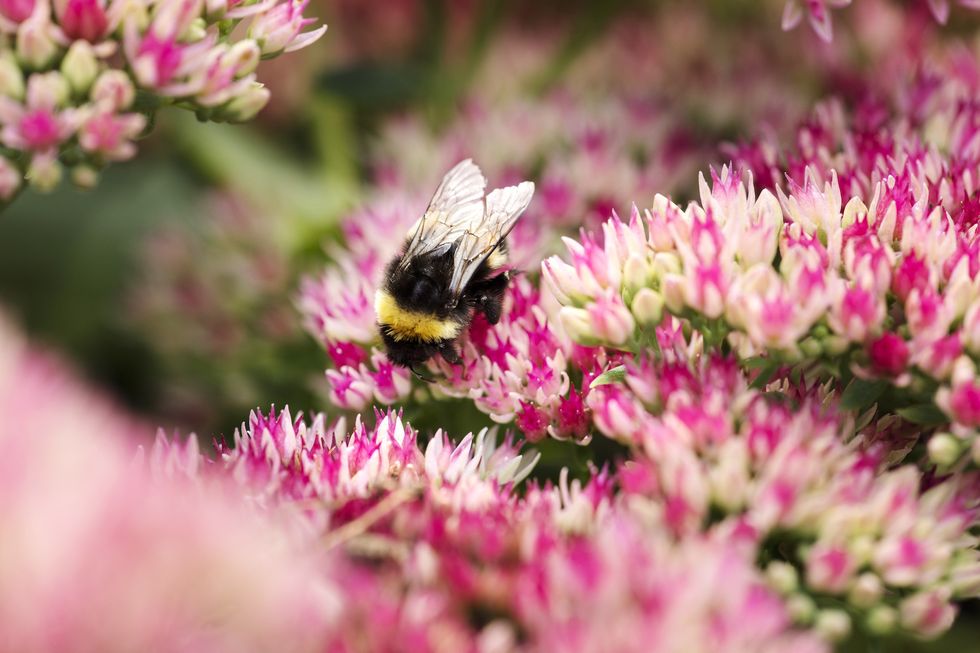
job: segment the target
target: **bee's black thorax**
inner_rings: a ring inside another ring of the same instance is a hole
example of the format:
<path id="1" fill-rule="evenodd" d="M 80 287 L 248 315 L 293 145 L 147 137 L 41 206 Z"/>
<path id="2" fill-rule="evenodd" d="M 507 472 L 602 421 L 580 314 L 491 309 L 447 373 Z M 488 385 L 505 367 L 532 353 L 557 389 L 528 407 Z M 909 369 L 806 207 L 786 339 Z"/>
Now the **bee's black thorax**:
<path id="1" fill-rule="evenodd" d="M 455 304 L 448 288 L 453 272 L 453 252 L 450 250 L 443 254 L 415 257 L 402 266 L 403 257 L 396 257 L 389 265 L 386 273 L 385 288 L 397 301 L 402 308 L 408 311 L 431 314 L 441 319 L 458 317 L 463 319 L 466 309 Z"/>

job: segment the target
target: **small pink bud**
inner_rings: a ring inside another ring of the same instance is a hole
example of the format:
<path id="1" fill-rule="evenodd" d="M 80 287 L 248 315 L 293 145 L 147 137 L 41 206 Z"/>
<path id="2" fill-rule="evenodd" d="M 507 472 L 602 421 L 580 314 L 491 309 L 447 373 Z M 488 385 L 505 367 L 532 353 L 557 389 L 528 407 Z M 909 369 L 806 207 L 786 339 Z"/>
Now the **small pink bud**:
<path id="1" fill-rule="evenodd" d="M 841 546 L 832 546 L 817 544 L 811 548 L 807 561 L 807 584 L 815 589 L 835 594 L 839 594 L 845 591 L 850 583 L 857 566 L 852 556 Z"/>
<path id="2" fill-rule="evenodd" d="M 635 322 L 632 315 L 624 304 L 619 294 L 608 293 L 599 297 L 587 309 L 591 325 L 592 335 L 600 341 L 614 345 L 623 345 L 632 335 L 635 328 Z"/>
<path id="3" fill-rule="evenodd" d="M 68 37 L 87 41 L 93 43 L 97 42 L 105 36 L 109 21 L 101 0 L 65 0 L 55 4 L 57 17 L 62 29 Z"/>
<path id="4" fill-rule="evenodd" d="M 15 23 L 21 23 L 28 19 L 34 11 L 36 0 L 0 0 L 0 15 Z"/>
<path id="5" fill-rule="evenodd" d="M 529 442 L 533 443 L 541 441 L 546 436 L 550 420 L 544 411 L 530 403 L 521 401 L 521 410 L 517 413 L 516 422 L 518 428 L 522 431 Z"/>
<path id="6" fill-rule="evenodd" d="M 868 354 L 872 365 L 877 372 L 896 377 L 905 371 L 909 357 L 909 350 L 905 340 L 893 332 L 887 332 L 868 345 Z"/>
<path id="7" fill-rule="evenodd" d="M 919 258 L 914 252 L 904 257 L 896 268 L 892 278 L 891 286 L 893 291 L 902 302 L 906 301 L 912 290 L 924 291 L 931 288 L 929 269 L 923 259 Z"/>
<path id="8" fill-rule="evenodd" d="M 949 589 L 938 588 L 914 594 L 903 600 L 899 606 L 901 626 L 923 637 L 931 638 L 935 637 L 949 629 L 956 617 L 956 609 L 949 601 Z"/>
<path id="9" fill-rule="evenodd" d="M 952 417 L 957 423 L 970 427 L 980 427 L 980 387 L 974 382 L 968 381 L 956 385 L 950 394 L 948 407 Z"/>

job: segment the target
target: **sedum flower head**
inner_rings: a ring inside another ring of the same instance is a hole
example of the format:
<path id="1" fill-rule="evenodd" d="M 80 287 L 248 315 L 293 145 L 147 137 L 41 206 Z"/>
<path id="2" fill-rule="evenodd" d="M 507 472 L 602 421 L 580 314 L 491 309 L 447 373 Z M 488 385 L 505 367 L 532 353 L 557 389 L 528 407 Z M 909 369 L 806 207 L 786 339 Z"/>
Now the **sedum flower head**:
<path id="1" fill-rule="evenodd" d="M 4 43 L 0 72 L 0 142 L 5 147 L 1 168 L 20 172 L 19 178 L 44 191 L 59 183 L 63 165 L 82 171 L 72 177 L 91 181 L 94 172 L 110 162 L 131 158 L 136 152 L 135 140 L 143 133 L 155 109 L 165 104 L 177 104 L 194 111 L 203 119 L 230 121 L 249 120 L 268 101 L 268 91 L 254 80 L 259 56 L 272 56 L 304 47 L 323 35 L 325 27 L 304 31 L 314 20 L 301 17 L 306 3 L 267 0 L 227 3 L 206 3 L 201 0 L 153 0 L 145 3 L 126 0 L 6 0 L 0 10 L 0 38 Z M 11 179 L 0 184 L 0 199 L 10 200 L 20 186 Z M 233 26 L 247 22 L 259 36 L 236 39 Z M 137 89 L 147 97 L 136 107 L 132 106 Z"/>

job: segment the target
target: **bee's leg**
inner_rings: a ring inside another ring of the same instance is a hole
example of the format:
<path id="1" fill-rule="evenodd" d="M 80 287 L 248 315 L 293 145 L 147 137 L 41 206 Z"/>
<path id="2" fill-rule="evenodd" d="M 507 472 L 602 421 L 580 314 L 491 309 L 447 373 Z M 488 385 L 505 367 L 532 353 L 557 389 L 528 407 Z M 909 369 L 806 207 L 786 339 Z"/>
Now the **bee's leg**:
<path id="1" fill-rule="evenodd" d="M 439 353 L 446 362 L 452 365 L 457 365 L 460 361 L 460 356 L 451 341 L 440 348 Z"/>
<path id="2" fill-rule="evenodd" d="M 509 281 L 509 272 L 492 277 L 475 285 L 471 289 L 473 304 L 476 310 L 483 313 L 491 325 L 496 324 L 501 317 L 504 294 Z"/>
<path id="3" fill-rule="evenodd" d="M 422 375 L 416 368 L 415 366 L 408 367 L 416 378 L 427 383 L 433 383 L 434 381 L 433 379 Z"/>

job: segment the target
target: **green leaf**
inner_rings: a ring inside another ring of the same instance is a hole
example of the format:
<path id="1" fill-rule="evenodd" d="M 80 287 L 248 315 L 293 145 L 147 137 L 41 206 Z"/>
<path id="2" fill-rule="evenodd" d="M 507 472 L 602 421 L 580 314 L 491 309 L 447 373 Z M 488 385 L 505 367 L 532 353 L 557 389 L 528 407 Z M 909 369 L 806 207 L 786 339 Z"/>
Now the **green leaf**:
<path id="1" fill-rule="evenodd" d="M 847 386 L 843 392 L 841 398 L 841 407 L 846 410 L 863 411 L 869 407 L 882 395 L 889 385 L 887 381 L 881 380 L 870 380 L 854 378 Z"/>
<path id="2" fill-rule="evenodd" d="M 192 163 L 197 170 L 215 183 L 231 188 L 261 210 L 269 211 L 272 216 L 284 215 L 297 218 L 299 222 L 321 232 L 332 227 L 342 212 L 352 204 L 356 190 L 347 174 L 326 179 L 320 172 L 312 172 L 298 161 L 278 142 L 251 126 L 243 125 L 203 124 L 184 112 L 171 112 L 167 121 L 167 137 Z M 281 237 L 286 241 L 296 240 L 297 222 L 282 223 Z"/>
<path id="3" fill-rule="evenodd" d="M 590 389 L 600 386 L 619 382 L 625 379 L 626 373 L 625 364 L 606 371 L 593 380 L 590 385 Z"/>
<path id="4" fill-rule="evenodd" d="M 933 403 L 923 403 L 896 410 L 897 414 L 908 421 L 923 426 L 938 426 L 949 422 L 949 418 Z"/>
<path id="5" fill-rule="evenodd" d="M 754 389 L 761 389 L 765 387 L 769 381 L 780 367 L 779 361 L 770 361 L 765 366 L 761 367 L 758 375 L 752 382 L 750 387 Z"/>
<path id="6" fill-rule="evenodd" d="M 759 369 L 764 368 L 772 364 L 773 360 L 769 358 L 761 356 L 756 356 L 742 360 L 741 365 L 744 369 Z"/>

